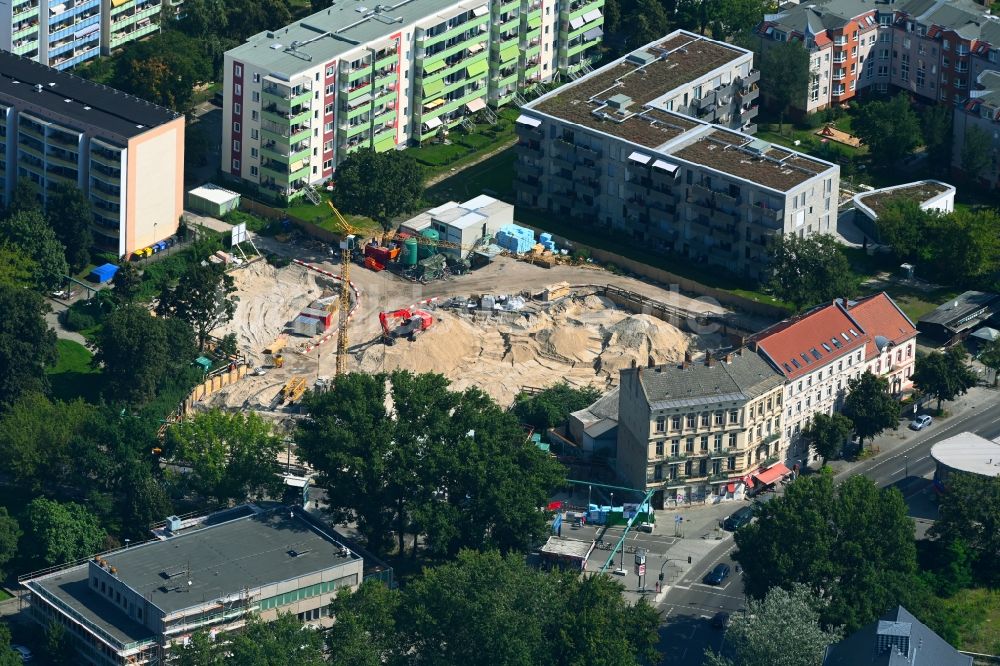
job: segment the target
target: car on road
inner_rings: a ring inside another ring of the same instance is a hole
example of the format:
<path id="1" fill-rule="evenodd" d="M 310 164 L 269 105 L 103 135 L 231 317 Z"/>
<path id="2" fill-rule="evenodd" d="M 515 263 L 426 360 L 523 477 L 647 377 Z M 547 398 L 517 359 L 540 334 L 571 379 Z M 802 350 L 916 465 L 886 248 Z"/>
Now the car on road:
<path id="1" fill-rule="evenodd" d="M 33 655 L 30 649 L 24 646 L 15 644 L 11 644 L 11 649 L 19 655 L 21 659 L 22 663 L 29 663 L 33 661 Z"/>
<path id="2" fill-rule="evenodd" d="M 912 420 L 908 427 L 912 430 L 917 431 L 923 430 L 931 424 L 933 420 L 931 416 L 926 414 L 918 416 Z"/>
<path id="3" fill-rule="evenodd" d="M 719 563 L 704 577 L 703 582 L 709 585 L 721 585 L 724 580 L 730 575 L 730 568 L 728 564 L 723 563 Z"/>
<path id="4" fill-rule="evenodd" d="M 711 624 L 713 628 L 722 629 L 726 629 L 729 623 L 730 617 L 729 613 L 725 612 L 717 612 L 712 619 Z"/>
<path id="5" fill-rule="evenodd" d="M 735 512 L 723 521 L 723 528 L 728 531 L 734 532 L 751 521 L 753 517 L 753 507 L 745 506 Z"/>

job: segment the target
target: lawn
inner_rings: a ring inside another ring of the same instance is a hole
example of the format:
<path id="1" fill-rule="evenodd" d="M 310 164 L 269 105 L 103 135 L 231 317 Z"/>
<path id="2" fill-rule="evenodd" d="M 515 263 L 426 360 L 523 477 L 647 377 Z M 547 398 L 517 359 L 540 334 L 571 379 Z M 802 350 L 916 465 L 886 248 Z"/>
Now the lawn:
<path id="1" fill-rule="evenodd" d="M 429 142 L 425 145 L 408 149 L 408 153 L 424 166 L 426 177 L 432 177 L 463 166 L 479 158 L 484 153 L 494 150 L 515 139 L 514 119 L 519 115 L 518 109 L 506 107 L 498 112 L 499 119 L 498 124 L 478 123 L 471 132 L 462 127 L 458 127 L 450 131 L 448 136 L 450 143 L 444 144 Z"/>
<path id="2" fill-rule="evenodd" d="M 1 588 L 0 589 L 0 601 L 2 601 L 13 598 L 12 595 L 11 595 Z"/>
<path id="3" fill-rule="evenodd" d="M 100 379 L 100 372 L 90 365 L 92 354 L 86 347 L 74 341 L 59 339 L 57 343 L 58 360 L 55 366 L 46 370 L 54 396 L 62 400 L 71 400 L 93 396 Z"/>
<path id="4" fill-rule="evenodd" d="M 984 654 L 1000 654 L 1000 590 L 992 590 L 981 588 L 962 590 L 949 599 L 943 599 L 942 604 L 947 613 L 958 622 L 959 648 L 966 651 Z"/>
<path id="5" fill-rule="evenodd" d="M 449 200 L 463 201 L 483 193 L 512 203 L 514 202 L 513 179 L 516 156 L 514 148 L 509 148 L 488 159 L 460 171 L 429 188 L 424 195 L 425 200 L 434 206 Z"/>
<path id="6" fill-rule="evenodd" d="M 863 285 L 862 290 L 865 295 L 884 291 L 891 296 L 910 319 L 914 321 L 927 314 L 944 302 L 957 295 L 958 291 L 947 287 L 929 290 L 918 289 L 895 281 L 881 281 L 875 284 Z M 879 273 L 887 273 L 891 276 L 898 276 L 900 271 L 899 264 L 891 255 L 883 253 L 868 255 L 866 251 L 859 248 L 845 248 L 844 250 L 854 271 L 864 280 L 875 278 Z"/>

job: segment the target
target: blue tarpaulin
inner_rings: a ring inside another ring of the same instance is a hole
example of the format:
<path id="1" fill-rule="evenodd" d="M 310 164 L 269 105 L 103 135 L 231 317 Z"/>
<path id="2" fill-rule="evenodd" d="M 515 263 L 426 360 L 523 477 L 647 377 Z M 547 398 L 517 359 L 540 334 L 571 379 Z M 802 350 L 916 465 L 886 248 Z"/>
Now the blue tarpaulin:
<path id="1" fill-rule="evenodd" d="M 107 263 L 93 269 L 89 275 L 89 279 L 94 282 L 103 283 L 111 280 L 120 268 L 116 265 Z"/>

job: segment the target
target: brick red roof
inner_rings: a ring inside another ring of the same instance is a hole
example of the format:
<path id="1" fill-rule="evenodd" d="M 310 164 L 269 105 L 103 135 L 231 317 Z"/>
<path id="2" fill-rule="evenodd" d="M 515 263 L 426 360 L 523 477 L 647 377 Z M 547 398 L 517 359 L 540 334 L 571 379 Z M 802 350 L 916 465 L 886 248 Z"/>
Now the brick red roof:
<path id="1" fill-rule="evenodd" d="M 917 331 L 914 325 L 887 294 L 882 292 L 848 304 L 848 315 L 869 335 L 870 341 L 866 349 L 866 359 L 879 355 L 874 342 L 876 337 L 884 337 L 896 346 L 917 336 Z"/>
<path id="2" fill-rule="evenodd" d="M 814 370 L 863 347 L 869 342 L 869 336 L 840 306 L 837 301 L 814 309 L 797 317 L 772 326 L 754 337 L 758 351 L 763 353 L 789 381 L 810 373 Z"/>

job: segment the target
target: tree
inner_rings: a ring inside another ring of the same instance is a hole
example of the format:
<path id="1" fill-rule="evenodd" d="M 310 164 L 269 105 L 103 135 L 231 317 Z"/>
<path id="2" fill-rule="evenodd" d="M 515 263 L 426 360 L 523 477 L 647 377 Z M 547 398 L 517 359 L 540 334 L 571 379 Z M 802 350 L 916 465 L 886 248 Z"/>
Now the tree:
<path id="1" fill-rule="evenodd" d="M 852 125 L 852 131 L 868 148 L 875 161 L 884 167 L 889 167 L 896 164 L 904 157 L 912 152 L 921 141 L 921 130 L 919 121 L 911 106 L 908 96 L 904 94 L 898 94 L 887 102 L 873 101 L 862 105 Z"/>
<path id="2" fill-rule="evenodd" d="M 978 360 L 993 371 L 994 375 L 993 385 L 996 387 L 1000 381 L 1000 337 L 985 344 L 978 356 Z"/>
<path id="3" fill-rule="evenodd" d="M 932 214 L 920 208 L 920 204 L 916 201 L 906 199 L 897 201 L 890 201 L 878 214 L 876 224 L 880 241 L 890 246 L 897 257 L 902 260 L 912 259 L 918 255 L 925 243 L 924 239 Z"/>
<path id="4" fill-rule="evenodd" d="M 22 535 L 18 521 L 8 513 L 6 508 L 0 506 L 0 578 L 4 577 L 3 566 L 17 555 L 18 551 L 18 541 Z"/>
<path id="5" fill-rule="evenodd" d="M 46 291 L 58 288 L 69 270 L 65 257 L 65 249 L 44 217 L 40 212 L 30 210 L 17 212 L 0 221 L 0 241 L 18 250 L 34 262 L 36 271 L 33 282 L 39 290 Z"/>
<path id="6" fill-rule="evenodd" d="M 951 283 L 975 285 L 995 272 L 1000 266 L 1000 236 L 996 231 L 1000 226 L 1000 216 L 992 209 L 983 209 L 975 211 L 960 210 L 944 215 L 927 215 L 921 252 L 921 259 L 928 264 L 934 274 Z"/>
<path id="7" fill-rule="evenodd" d="M 565 423 L 570 413 L 587 407 L 601 397 L 600 391 L 590 386 L 579 388 L 572 387 L 564 381 L 532 395 L 522 393 L 517 396 L 513 411 L 521 422 L 540 430 L 555 427 Z"/>
<path id="8" fill-rule="evenodd" d="M 17 247 L 6 243 L 0 243 L 0 287 L 9 286 L 23 288 L 32 286 L 37 267 L 35 263 L 24 251 Z"/>
<path id="9" fill-rule="evenodd" d="M 744 583 L 747 594 L 761 600 L 773 586 L 788 588 L 795 582 L 805 584 L 829 605 L 819 611 L 824 625 L 844 625 L 848 634 L 871 621 L 888 608 L 905 600 L 917 569 L 914 528 L 901 493 L 895 488 L 881 489 L 865 477 L 855 475 L 835 488 L 831 473 L 827 470 L 818 475 L 801 477 L 787 487 L 784 495 L 760 506 L 757 521 L 739 530 L 735 537 L 738 548 L 735 557 L 744 568 Z"/>
<path id="10" fill-rule="evenodd" d="M 168 361 L 165 330 L 160 320 L 151 316 L 147 310 L 135 305 L 117 309 L 107 317 L 97 339 L 97 351 L 92 362 L 102 366 L 110 396 L 129 402 L 141 403 L 152 398 L 163 377 L 163 369 Z"/>
<path id="11" fill-rule="evenodd" d="M 766 99 L 779 114 L 779 132 L 781 132 L 784 116 L 792 106 L 804 105 L 806 92 L 808 88 L 810 76 L 809 63 L 809 53 L 802 44 L 790 42 L 768 43 L 764 50 L 760 63 L 761 80 L 760 89 L 766 91 Z"/>
<path id="12" fill-rule="evenodd" d="M 975 182 L 991 163 L 990 148 L 992 144 L 990 136 L 984 131 L 975 125 L 966 127 L 960 158 L 961 169 L 966 178 L 971 182 Z"/>
<path id="13" fill-rule="evenodd" d="M 377 153 L 372 149 L 362 149 L 350 154 L 338 167 L 332 199 L 347 212 L 368 216 L 381 224 L 387 230 L 393 218 L 411 210 L 416 206 L 423 193 L 423 176 L 421 166 L 407 152 L 393 151 Z"/>
<path id="14" fill-rule="evenodd" d="M 37 185 L 27 177 L 21 177 L 16 181 L 9 205 L 5 208 L 4 215 L 9 217 L 21 212 L 42 212 L 42 205 L 40 195 Z"/>
<path id="15" fill-rule="evenodd" d="M 314 629 L 305 628 L 291 613 L 279 615 L 277 619 L 266 623 L 252 616 L 244 629 L 231 637 L 227 650 L 227 662 L 239 666 L 286 666 L 290 661 L 290 655 L 294 655 L 294 664 L 304 666 L 323 666 L 327 664 L 323 654 L 323 634 Z"/>
<path id="16" fill-rule="evenodd" d="M 45 631 L 42 652 L 48 662 L 52 664 L 62 664 L 77 662 L 76 651 L 71 637 L 62 623 L 52 618 L 46 626 Z"/>
<path id="17" fill-rule="evenodd" d="M 113 295 L 120 304 L 129 305 L 135 302 L 142 283 L 142 277 L 138 268 L 134 263 L 127 261 L 120 266 L 113 279 Z"/>
<path id="18" fill-rule="evenodd" d="M 180 28 L 187 34 L 193 37 L 202 39 L 210 35 L 223 33 L 228 29 L 229 21 L 229 9 L 225 0 L 193 0 L 189 3 L 185 2 L 183 14 L 179 24 Z"/>
<path id="19" fill-rule="evenodd" d="M 235 303 L 230 295 L 235 291 L 233 278 L 225 272 L 223 267 L 212 264 L 190 266 L 174 288 L 165 287 L 161 293 L 156 312 L 162 316 L 172 316 L 187 322 L 196 333 L 199 349 L 203 349 L 211 330 L 229 321 L 235 311 Z"/>
<path id="20" fill-rule="evenodd" d="M 1000 477 L 987 477 L 953 471 L 949 476 L 947 482 L 948 491 L 941 495 L 937 520 L 929 532 L 932 537 L 946 544 L 959 543 L 972 555 L 983 578 L 996 582 L 1000 581 Z"/>
<path id="21" fill-rule="evenodd" d="M 946 105 L 939 105 L 935 104 L 921 109 L 920 118 L 923 141 L 931 168 L 939 172 L 947 172 L 952 162 L 953 135 L 952 128 L 952 110 Z"/>
<path id="22" fill-rule="evenodd" d="M 66 261 L 74 272 L 82 270 L 89 263 L 93 240 L 90 228 L 93 222 L 93 215 L 91 205 L 81 189 L 68 182 L 60 182 L 48 192 L 46 215 L 60 243 L 64 246 Z"/>
<path id="23" fill-rule="evenodd" d="M 56 340 L 54 332 L 49 329 L 42 315 L 46 307 L 41 296 L 31 291 L 12 286 L 0 285 L 0 343 L 0 411 L 17 401 L 21 396 L 34 392 L 44 393 L 49 388 L 44 369 L 56 361 Z"/>
<path id="24" fill-rule="evenodd" d="M 966 363 L 966 352 L 962 346 L 953 346 L 944 353 L 938 352 L 917 356 L 912 377 L 914 385 L 923 393 L 934 397 L 937 401 L 937 411 L 940 412 L 942 401 L 946 400 L 950 401 L 965 393 L 976 384 L 978 377 Z"/>
<path id="25" fill-rule="evenodd" d="M 22 666 L 23 663 L 20 654 L 14 651 L 11 647 L 11 636 L 10 631 L 5 623 L 0 623 L 0 666 Z"/>
<path id="26" fill-rule="evenodd" d="M 198 414 L 171 427 L 168 432 L 166 453 L 180 464 L 190 465 L 190 474 L 179 474 L 180 479 L 201 495 L 225 503 L 239 502 L 275 495 L 280 487 L 278 456 L 285 446 L 267 421 L 254 412 L 243 414 L 213 410 Z"/>
<path id="27" fill-rule="evenodd" d="M 208 632 L 202 630 L 192 633 L 189 642 L 175 649 L 177 655 L 176 666 L 225 666 L 226 660 L 222 642 L 217 643 L 209 636 Z"/>
<path id="28" fill-rule="evenodd" d="M 748 599 L 745 612 L 734 614 L 726 631 L 725 640 L 734 656 L 732 662 L 709 649 L 706 656 L 709 666 L 771 666 L 778 663 L 784 666 L 815 666 L 821 663 L 826 647 L 842 638 L 838 630 L 829 631 L 821 627 L 818 609 L 824 605 L 804 584 L 792 584 L 790 591 L 779 587 L 772 588 L 762 600 Z"/>
<path id="29" fill-rule="evenodd" d="M 394 530 L 400 554 L 404 551 L 404 534 L 425 535 L 425 547 L 439 555 L 452 554 L 463 548 L 524 549 L 545 533 L 544 519 L 538 508 L 544 504 L 550 491 L 562 481 L 563 468 L 530 445 L 516 420 L 479 390 L 452 393 L 444 376 L 397 371 L 389 375 L 338 375 L 332 390 L 312 397 L 306 402 L 310 417 L 301 423 L 297 439 L 302 457 L 320 472 L 321 484 L 328 489 L 328 506 L 335 521 L 355 521 L 372 549 L 385 552 Z"/>
<path id="30" fill-rule="evenodd" d="M 37 498 L 30 503 L 26 510 L 26 537 L 34 555 L 47 565 L 52 565 L 75 561 L 87 557 L 101 550 L 106 540 L 106 535 L 95 516 L 82 506 L 73 502 L 61 503 L 43 498 Z"/>
<path id="31" fill-rule="evenodd" d="M 828 460 L 840 455 L 844 445 L 854 429 L 853 423 L 846 417 L 839 413 L 829 415 L 822 413 L 816 413 L 809 425 L 803 432 L 804 437 L 822 459 L 822 466 L 825 466 Z"/>
<path id="32" fill-rule="evenodd" d="M 33 393 L 24 396 L 10 407 L 0 419 L 0 455 L 5 463 L 5 471 L 19 488 L 30 493 L 50 492 L 59 485 L 69 483 L 78 464 L 73 441 L 92 428 L 93 407 L 81 401 L 66 403 L 51 401 L 41 394 Z"/>
<path id="33" fill-rule="evenodd" d="M 145 40 L 130 44 L 115 62 L 115 71 L 110 83 L 115 87 L 149 101 L 182 113 L 189 111 L 192 103 L 194 86 L 200 82 L 210 80 L 213 74 L 211 63 L 201 50 L 199 41 L 179 31 L 169 29 Z M 234 12 L 235 17 L 242 12 Z"/>
<path id="34" fill-rule="evenodd" d="M 355 591 L 343 588 L 330 606 L 331 614 L 338 620 L 327 632 L 327 644 L 336 649 L 340 662 L 356 666 L 391 666 L 404 661 L 398 651 L 396 619 L 401 601 L 399 592 L 390 588 L 378 581 L 373 580 L 364 583 Z"/>
<path id="35" fill-rule="evenodd" d="M 629 46 L 640 46 L 662 37 L 669 29 L 669 18 L 660 0 L 637 0 L 634 12 L 630 13 L 631 27 L 626 33 L 632 35 L 628 42 Z"/>
<path id="36" fill-rule="evenodd" d="M 776 7 L 776 3 L 766 0 L 714 0 L 710 9 L 714 38 L 725 41 L 734 36 L 748 33 L 756 28 L 761 22 L 765 14 L 770 13 Z"/>
<path id="37" fill-rule="evenodd" d="M 848 380 L 848 393 L 842 412 L 853 423 L 855 431 L 863 448 L 865 439 L 871 439 L 888 429 L 896 429 L 900 416 L 900 406 L 898 401 L 891 395 L 887 379 L 866 371 L 860 378 Z"/>
<path id="38" fill-rule="evenodd" d="M 856 290 L 858 282 L 841 247 L 830 234 L 816 234 L 802 238 L 792 234 L 777 237 L 770 249 L 770 262 L 772 273 L 770 284 L 777 297 L 790 302 L 799 310 L 838 297 L 848 297 Z"/>

